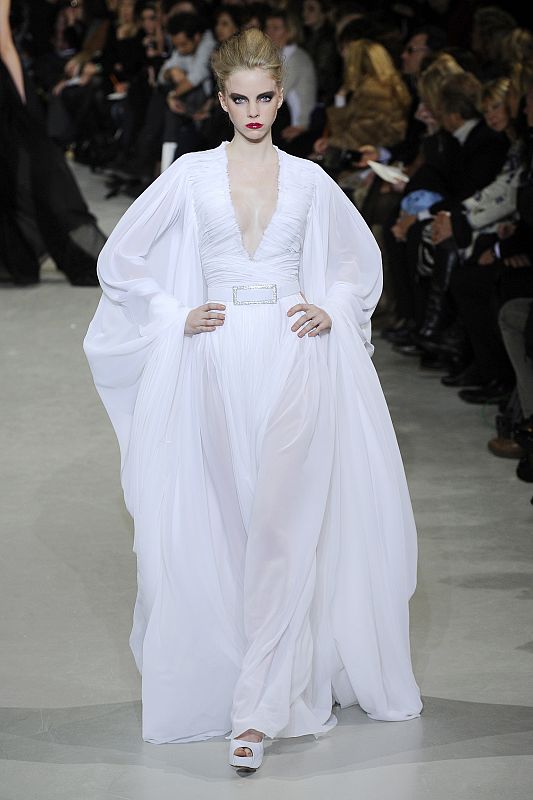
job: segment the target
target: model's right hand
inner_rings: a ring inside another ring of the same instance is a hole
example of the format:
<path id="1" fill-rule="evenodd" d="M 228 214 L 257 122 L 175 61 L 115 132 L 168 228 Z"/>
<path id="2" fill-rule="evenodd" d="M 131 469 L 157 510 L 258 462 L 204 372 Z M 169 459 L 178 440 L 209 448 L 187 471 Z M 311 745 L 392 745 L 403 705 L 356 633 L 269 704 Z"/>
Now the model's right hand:
<path id="1" fill-rule="evenodd" d="M 187 317 L 184 330 L 185 334 L 194 334 L 211 331 L 224 323 L 225 317 L 224 313 L 217 313 L 225 310 L 225 305 L 213 302 L 208 302 L 190 311 Z"/>

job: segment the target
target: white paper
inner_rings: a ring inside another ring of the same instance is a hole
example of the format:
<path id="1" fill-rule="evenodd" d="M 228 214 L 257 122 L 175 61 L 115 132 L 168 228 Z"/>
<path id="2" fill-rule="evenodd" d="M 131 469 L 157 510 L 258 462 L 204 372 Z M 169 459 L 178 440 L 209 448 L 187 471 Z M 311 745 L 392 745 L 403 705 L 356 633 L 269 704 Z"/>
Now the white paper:
<path id="1" fill-rule="evenodd" d="M 400 168 L 382 164 L 378 162 L 370 160 L 367 165 L 383 180 L 390 183 L 397 183 L 399 180 L 406 183 L 409 182 L 409 178 Z"/>

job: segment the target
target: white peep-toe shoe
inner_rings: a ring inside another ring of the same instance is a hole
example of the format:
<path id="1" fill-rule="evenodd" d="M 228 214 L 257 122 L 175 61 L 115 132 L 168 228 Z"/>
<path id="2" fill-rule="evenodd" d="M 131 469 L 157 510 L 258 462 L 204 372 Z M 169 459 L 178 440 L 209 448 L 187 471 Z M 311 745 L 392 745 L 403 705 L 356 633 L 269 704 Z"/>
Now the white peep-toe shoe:
<path id="1" fill-rule="evenodd" d="M 264 747 L 263 741 L 257 742 L 252 742 L 241 739 L 237 739 L 231 738 L 229 752 L 229 761 L 230 765 L 236 768 L 248 771 L 254 771 L 260 767 L 263 761 Z M 239 756 L 235 755 L 235 750 L 243 747 L 248 748 L 252 751 L 252 756 Z"/>

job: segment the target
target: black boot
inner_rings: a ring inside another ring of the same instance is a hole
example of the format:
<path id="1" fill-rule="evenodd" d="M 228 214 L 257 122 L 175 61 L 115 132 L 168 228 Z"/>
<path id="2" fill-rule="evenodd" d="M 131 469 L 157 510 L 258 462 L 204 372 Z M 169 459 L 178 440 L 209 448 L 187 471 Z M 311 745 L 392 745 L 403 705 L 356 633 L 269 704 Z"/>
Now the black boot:
<path id="1" fill-rule="evenodd" d="M 516 470 L 516 474 L 519 479 L 525 482 L 533 483 L 533 457 L 531 454 L 527 454 L 525 457 L 521 458 L 517 466 Z"/>
<path id="2" fill-rule="evenodd" d="M 456 361 L 465 360 L 468 356 L 470 348 L 464 327 L 457 318 L 448 328 L 435 335 L 430 339 L 425 339 L 423 347 L 427 352 L 434 352 L 446 354 L 450 358 Z"/>
<path id="3" fill-rule="evenodd" d="M 458 262 L 458 253 L 455 247 L 441 245 L 435 249 L 435 263 L 426 308 L 424 321 L 418 332 L 414 336 L 416 343 L 424 349 L 426 343 L 432 344 L 437 341 L 440 333 L 450 325 L 454 317 L 454 313 L 448 292 L 452 273 Z"/>
<path id="4" fill-rule="evenodd" d="M 471 364 L 459 372 L 454 372 L 442 377 L 441 382 L 444 386 L 460 388 L 473 387 L 479 387 L 483 385 L 484 381 L 482 376 L 475 364 Z"/>

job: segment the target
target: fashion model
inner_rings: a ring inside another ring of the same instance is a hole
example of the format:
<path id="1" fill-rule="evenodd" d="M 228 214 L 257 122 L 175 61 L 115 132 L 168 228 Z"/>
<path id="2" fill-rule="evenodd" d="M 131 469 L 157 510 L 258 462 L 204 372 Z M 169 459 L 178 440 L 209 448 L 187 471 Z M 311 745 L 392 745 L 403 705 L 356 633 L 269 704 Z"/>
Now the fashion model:
<path id="1" fill-rule="evenodd" d="M 11 0 L 0 0 L 0 274 L 15 284 L 25 286 L 38 283 L 40 279 L 40 263 L 47 253 L 74 286 L 97 286 L 96 261 L 106 239 L 84 201 L 72 171 L 66 163 L 62 151 L 47 137 L 40 103 L 31 81 L 24 72 L 10 26 Z"/>
<path id="2" fill-rule="evenodd" d="M 134 549 L 138 565 L 138 593 L 130 642 L 142 679 L 142 736 L 148 742 L 189 742 L 230 733 L 230 765 L 256 770 L 263 760 L 263 739 L 326 734 L 337 722 L 331 707 L 358 704 L 375 720 L 406 720 L 420 715 L 421 703 L 410 660 L 408 605 L 416 581 L 416 532 L 402 462 L 385 400 L 371 360 L 370 318 L 381 291 L 381 261 L 377 245 L 361 216 L 334 182 L 315 163 L 290 156 L 271 145 L 270 129 L 283 100 L 281 55 L 267 36 L 251 29 L 223 43 L 213 60 L 221 104 L 234 124 L 234 138 L 212 150 L 183 155 L 156 180 L 123 216 L 103 250 L 98 264 L 103 295 L 84 342 L 96 385 L 120 440 L 124 496 L 135 525 Z"/>

